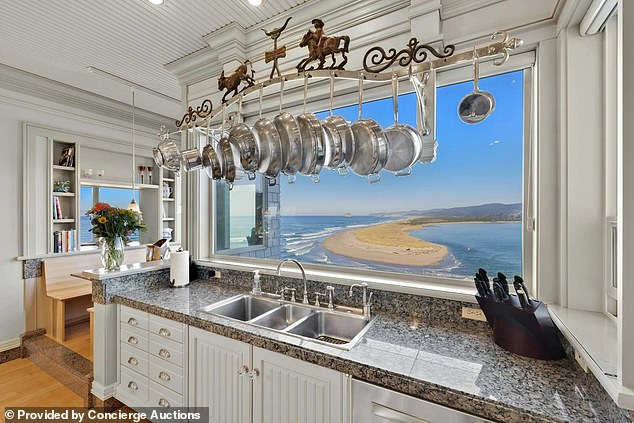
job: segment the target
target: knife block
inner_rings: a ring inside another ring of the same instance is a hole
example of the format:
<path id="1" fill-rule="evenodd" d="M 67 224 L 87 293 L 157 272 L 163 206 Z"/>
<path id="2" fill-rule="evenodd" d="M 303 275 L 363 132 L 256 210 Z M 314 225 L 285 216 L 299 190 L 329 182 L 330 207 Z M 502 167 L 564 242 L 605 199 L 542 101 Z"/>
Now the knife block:
<path id="1" fill-rule="evenodd" d="M 511 295 L 511 300 L 507 302 L 498 302 L 493 299 L 483 297 L 476 295 L 477 300 L 486 317 L 488 324 L 492 329 L 495 343 L 508 351 L 524 356 L 544 360 L 554 360 L 565 358 L 566 354 L 559 338 L 559 333 L 550 316 L 545 304 L 539 301 L 532 300 L 532 305 L 528 308 L 522 308 L 516 295 Z"/>

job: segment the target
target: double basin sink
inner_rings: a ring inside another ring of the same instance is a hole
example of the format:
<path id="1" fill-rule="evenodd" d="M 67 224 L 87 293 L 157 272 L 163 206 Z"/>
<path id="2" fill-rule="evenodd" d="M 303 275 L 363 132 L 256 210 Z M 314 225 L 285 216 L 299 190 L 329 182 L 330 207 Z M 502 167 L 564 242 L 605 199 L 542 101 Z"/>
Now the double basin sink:
<path id="1" fill-rule="evenodd" d="M 228 299 L 205 307 L 202 311 L 266 328 L 343 349 L 351 349 L 370 327 L 375 318 L 369 320 L 364 317 L 353 313 L 327 309 L 315 306 L 290 302 L 283 300 L 243 294 Z"/>

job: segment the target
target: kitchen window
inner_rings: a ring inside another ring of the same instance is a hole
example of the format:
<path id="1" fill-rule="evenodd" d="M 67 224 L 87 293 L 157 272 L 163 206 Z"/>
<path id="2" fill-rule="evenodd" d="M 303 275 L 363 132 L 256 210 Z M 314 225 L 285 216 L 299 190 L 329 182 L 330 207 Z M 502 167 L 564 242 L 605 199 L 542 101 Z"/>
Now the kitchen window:
<path id="1" fill-rule="evenodd" d="M 486 120 L 476 125 L 464 124 L 457 116 L 457 106 L 461 99 L 473 90 L 472 80 L 437 87 L 436 104 L 437 160 L 432 164 L 417 164 L 411 176 L 397 177 L 383 170 L 380 183 L 372 184 L 353 174 L 343 177 L 332 171 L 322 170 L 320 184 L 300 176 L 291 184 L 283 174 L 275 187 L 264 186 L 264 192 L 275 192 L 263 201 L 261 210 L 257 208 L 257 191 L 250 189 L 247 205 L 260 214 L 264 234 L 260 252 L 245 251 L 226 244 L 227 234 L 222 229 L 227 221 L 238 222 L 245 217 L 223 207 L 225 197 L 218 199 L 218 192 L 231 196 L 222 183 L 217 183 L 215 214 L 219 227 L 215 233 L 215 257 L 238 256 L 277 260 L 291 258 L 317 269 L 345 274 L 387 272 L 397 278 L 401 275 L 408 280 L 438 280 L 469 281 L 480 266 L 493 274 L 522 275 L 524 262 L 530 253 L 523 241 L 524 194 L 531 189 L 524 171 L 525 133 L 528 111 L 525 94 L 530 71 L 518 70 L 480 79 L 480 89 L 490 92 L 496 100 L 496 108 Z M 391 97 L 364 103 L 363 115 L 375 119 L 384 129 L 393 123 Z M 399 121 L 416 127 L 416 99 L 413 93 L 399 95 Z M 358 105 L 333 110 L 350 121 L 357 120 Z M 244 226 L 240 235 L 236 229 L 234 241 L 244 244 L 248 231 Z M 322 120 L 328 111 L 316 114 Z M 249 221 L 257 222 L 257 217 L 252 216 Z M 244 196 L 242 190 L 234 196 Z"/>

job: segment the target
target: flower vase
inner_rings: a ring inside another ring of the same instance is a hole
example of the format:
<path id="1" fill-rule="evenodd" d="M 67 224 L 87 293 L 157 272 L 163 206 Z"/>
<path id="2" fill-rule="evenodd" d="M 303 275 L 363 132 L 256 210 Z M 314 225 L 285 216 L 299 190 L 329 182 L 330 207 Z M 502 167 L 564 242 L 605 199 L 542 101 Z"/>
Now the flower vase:
<path id="1" fill-rule="evenodd" d="M 101 261 L 104 268 L 109 271 L 118 270 L 123 262 L 124 256 L 124 243 L 121 237 L 117 237 L 113 238 L 101 238 Z"/>

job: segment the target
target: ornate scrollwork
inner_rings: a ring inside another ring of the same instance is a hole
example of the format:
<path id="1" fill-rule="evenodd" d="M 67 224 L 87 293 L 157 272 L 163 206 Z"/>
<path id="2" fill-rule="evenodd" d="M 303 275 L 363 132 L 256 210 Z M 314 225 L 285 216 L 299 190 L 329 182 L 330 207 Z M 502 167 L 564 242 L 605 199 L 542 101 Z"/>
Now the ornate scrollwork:
<path id="1" fill-rule="evenodd" d="M 428 52 L 438 58 L 447 58 L 454 54 L 455 49 L 455 45 L 448 45 L 443 48 L 441 53 L 428 44 L 420 44 L 416 38 L 411 38 L 407 45 L 407 47 L 397 52 L 395 48 L 390 48 L 387 52 L 382 48 L 377 46 L 370 48 L 366 53 L 363 60 L 363 67 L 367 72 L 376 73 L 382 72 L 390 67 L 397 61 L 400 66 L 405 67 L 413 63 L 423 63 L 428 57 Z"/>
<path id="2" fill-rule="evenodd" d="M 499 66 L 503 65 L 509 58 L 509 54 L 508 50 L 515 49 L 519 47 L 523 44 L 523 40 L 516 38 L 510 39 L 506 31 L 497 31 L 492 34 L 490 38 L 495 41 L 496 39 L 501 38 L 502 48 L 501 54 L 503 55 L 502 57 L 493 61 L 493 65 Z M 493 50 L 490 46 L 490 52 L 493 53 Z"/>
<path id="3" fill-rule="evenodd" d="M 194 109 L 190 106 L 188 108 L 182 119 L 176 121 L 176 127 L 180 128 L 184 126 L 189 126 L 194 123 L 198 119 L 202 119 L 206 117 L 210 114 L 213 109 L 212 103 L 209 99 L 205 99 L 200 106 Z"/>

